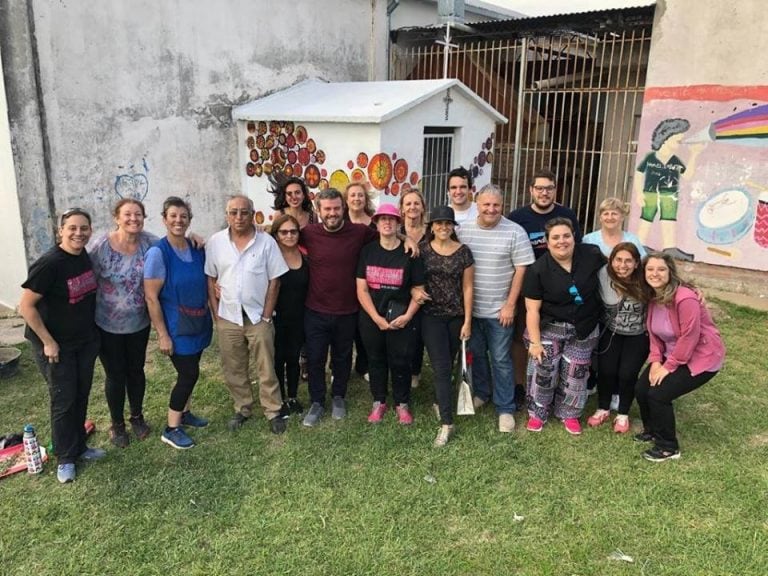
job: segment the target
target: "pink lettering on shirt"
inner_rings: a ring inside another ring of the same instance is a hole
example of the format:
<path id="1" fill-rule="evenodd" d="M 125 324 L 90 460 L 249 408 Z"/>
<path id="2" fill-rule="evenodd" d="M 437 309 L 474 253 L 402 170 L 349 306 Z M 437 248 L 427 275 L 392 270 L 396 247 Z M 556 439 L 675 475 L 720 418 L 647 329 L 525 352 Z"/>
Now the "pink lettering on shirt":
<path id="1" fill-rule="evenodd" d="M 96 291 L 97 287 L 96 277 L 91 269 L 82 274 L 68 279 L 67 281 L 69 301 L 70 304 L 75 304 L 81 301 L 91 293 Z"/>
<path id="2" fill-rule="evenodd" d="M 393 269 L 375 266 L 366 266 L 366 282 L 371 289 L 379 290 L 383 288 L 390 289 L 396 289 L 402 287 L 403 284 L 404 270 L 397 268 Z"/>

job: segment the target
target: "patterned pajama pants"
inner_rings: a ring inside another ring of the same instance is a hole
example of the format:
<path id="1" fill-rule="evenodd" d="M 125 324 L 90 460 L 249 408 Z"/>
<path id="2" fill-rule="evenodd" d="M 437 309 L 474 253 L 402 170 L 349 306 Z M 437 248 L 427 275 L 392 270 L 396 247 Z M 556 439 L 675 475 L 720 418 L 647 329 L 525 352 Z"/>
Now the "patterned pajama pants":
<path id="1" fill-rule="evenodd" d="M 553 323 L 542 326 L 541 339 L 545 354 L 541 364 L 530 358 L 527 373 L 528 408 L 529 414 L 544 421 L 548 418 L 551 406 L 554 416 L 562 420 L 568 418 L 579 418 L 582 414 L 587 398 L 587 384 L 592 352 L 598 341 L 599 331 L 597 326 L 584 340 L 577 339 L 575 327 L 567 323 Z M 526 347 L 530 347 L 530 341 L 526 331 L 525 338 Z"/>

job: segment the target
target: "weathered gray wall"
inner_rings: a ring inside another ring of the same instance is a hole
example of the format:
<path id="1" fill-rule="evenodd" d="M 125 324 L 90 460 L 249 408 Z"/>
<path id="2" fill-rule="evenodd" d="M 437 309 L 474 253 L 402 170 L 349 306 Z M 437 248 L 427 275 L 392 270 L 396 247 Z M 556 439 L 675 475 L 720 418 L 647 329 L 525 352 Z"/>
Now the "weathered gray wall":
<path id="1" fill-rule="evenodd" d="M 727 85 L 747 85 L 766 84 L 768 77 L 765 55 L 768 51 L 768 36 L 765 32 L 766 16 L 766 3 L 762 0 L 739 0 L 735 2 L 724 2 L 720 0 L 657 0 L 654 21 L 651 54 L 646 82 L 647 87 L 714 84 Z"/>
<path id="2" fill-rule="evenodd" d="M 207 235 L 223 224 L 224 195 L 239 191 L 235 131 L 230 119 L 230 107 L 314 76 L 334 81 L 382 79 L 386 71 L 386 2 L 382 0 L 296 0 L 288 3 L 263 0 L 99 0 L 0 0 L 0 37 L 19 194 L 29 260 L 37 256 L 52 243 L 50 213 L 75 205 L 93 210 L 97 230 L 111 225 L 109 206 L 122 195 L 142 196 L 149 211 L 148 230 L 163 231 L 158 213 L 163 199 L 170 194 L 191 198 L 195 215 L 193 229 Z"/>

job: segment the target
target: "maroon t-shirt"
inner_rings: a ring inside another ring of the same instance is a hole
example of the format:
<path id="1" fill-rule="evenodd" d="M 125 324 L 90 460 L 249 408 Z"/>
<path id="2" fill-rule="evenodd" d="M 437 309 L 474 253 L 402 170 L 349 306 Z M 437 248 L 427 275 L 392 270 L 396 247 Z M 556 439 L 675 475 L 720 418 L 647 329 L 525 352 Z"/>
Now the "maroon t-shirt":
<path id="1" fill-rule="evenodd" d="M 318 313 L 339 315 L 356 313 L 359 307 L 356 291 L 356 281 L 355 274 L 360 252 L 363 246 L 377 238 L 377 232 L 366 226 L 345 221 L 341 228 L 334 232 L 327 232 L 321 223 L 307 225 L 300 232 L 300 243 L 307 249 L 309 265 L 309 288 L 306 301 L 306 307 Z"/>

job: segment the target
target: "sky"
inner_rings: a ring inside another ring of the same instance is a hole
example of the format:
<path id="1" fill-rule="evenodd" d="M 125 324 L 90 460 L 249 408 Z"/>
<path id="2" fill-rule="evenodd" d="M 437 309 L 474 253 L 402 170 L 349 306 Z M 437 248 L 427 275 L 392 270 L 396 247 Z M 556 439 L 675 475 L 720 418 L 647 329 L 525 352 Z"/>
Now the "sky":
<path id="1" fill-rule="evenodd" d="M 488 4 L 493 4 L 531 16 L 548 15 L 575 12 L 580 12 L 610 8 L 621 8 L 653 4 L 653 0 L 483 0 Z"/>

